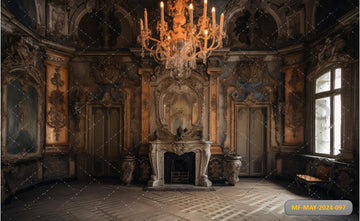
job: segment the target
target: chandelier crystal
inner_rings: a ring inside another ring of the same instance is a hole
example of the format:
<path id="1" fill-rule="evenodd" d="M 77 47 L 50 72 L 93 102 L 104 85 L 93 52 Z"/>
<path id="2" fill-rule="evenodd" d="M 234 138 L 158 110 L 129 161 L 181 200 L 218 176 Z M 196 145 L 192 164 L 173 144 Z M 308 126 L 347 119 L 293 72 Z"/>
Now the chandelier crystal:
<path id="1" fill-rule="evenodd" d="M 207 0 L 204 0 L 203 14 L 198 20 L 197 26 L 194 22 L 194 7 L 193 3 L 189 3 L 190 0 L 168 0 L 168 9 L 169 15 L 173 17 L 171 30 L 164 18 L 164 2 L 160 1 L 161 17 L 159 22 L 158 20 L 156 27 L 158 34 L 157 38 L 152 36 L 152 32 L 148 27 L 148 21 L 147 10 L 144 11 L 144 21 L 140 18 L 140 24 L 141 34 L 137 37 L 142 46 L 142 57 L 145 57 L 145 51 L 149 52 L 157 63 L 164 64 L 166 69 L 170 69 L 175 70 L 177 77 L 182 78 L 187 78 L 190 73 L 190 69 L 195 68 L 197 58 L 202 59 L 203 63 L 206 63 L 207 58 L 213 50 L 222 47 L 222 41 L 224 34 L 222 30 L 223 26 L 224 15 L 222 12 L 219 25 L 216 24 L 215 6 L 211 9 L 211 19 L 207 17 Z"/>

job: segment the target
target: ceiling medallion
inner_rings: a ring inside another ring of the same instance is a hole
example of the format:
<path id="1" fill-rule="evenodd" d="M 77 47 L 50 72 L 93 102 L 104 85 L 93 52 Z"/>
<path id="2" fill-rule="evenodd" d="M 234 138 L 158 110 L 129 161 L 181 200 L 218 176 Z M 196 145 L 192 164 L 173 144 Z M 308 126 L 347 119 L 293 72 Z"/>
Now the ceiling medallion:
<path id="1" fill-rule="evenodd" d="M 141 33 L 137 39 L 142 46 L 142 57 L 145 57 L 145 51 L 149 52 L 156 62 L 164 65 L 166 69 L 170 69 L 170 74 L 177 80 L 189 78 L 192 69 L 195 69 L 197 58 L 203 59 L 203 64 L 214 49 L 222 48 L 222 40 L 224 35 L 223 28 L 224 15 L 222 12 L 219 26 L 216 23 L 215 7 L 212 7 L 211 13 L 212 13 L 211 19 L 207 17 L 207 0 L 204 1 L 203 15 L 198 19 L 198 23 L 194 25 L 194 7 L 193 2 L 189 4 L 190 0 L 168 0 L 168 9 L 169 15 L 173 17 L 172 26 L 172 30 L 164 19 L 164 2 L 160 1 L 161 17 L 157 24 L 156 29 L 159 34 L 155 37 L 152 36 L 152 32 L 148 27 L 148 21 L 147 10 L 144 11 L 144 21 L 140 18 L 140 23 Z"/>

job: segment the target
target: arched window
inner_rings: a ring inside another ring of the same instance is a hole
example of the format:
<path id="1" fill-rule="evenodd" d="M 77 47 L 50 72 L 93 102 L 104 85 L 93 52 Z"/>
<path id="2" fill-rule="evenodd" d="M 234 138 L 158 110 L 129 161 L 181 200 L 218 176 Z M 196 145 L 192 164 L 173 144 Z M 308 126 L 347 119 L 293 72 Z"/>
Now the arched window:
<path id="1" fill-rule="evenodd" d="M 313 98 L 313 129 L 313 150 L 314 154 L 330 156 L 335 156 L 339 154 L 342 147 L 342 108 L 342 69 L 338 67 L 328 69 L 320 74 L 314 81 Z"/>

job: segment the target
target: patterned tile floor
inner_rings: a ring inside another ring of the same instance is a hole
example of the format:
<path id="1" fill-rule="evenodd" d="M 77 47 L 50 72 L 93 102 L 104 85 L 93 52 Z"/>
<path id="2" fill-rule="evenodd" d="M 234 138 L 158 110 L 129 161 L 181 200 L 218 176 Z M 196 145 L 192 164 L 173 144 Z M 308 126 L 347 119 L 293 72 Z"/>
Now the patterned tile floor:
<path id="1" fill-rule="evenodd" d="M 335 220 L 358 220 L 358 215 L 344 216 L 287 216 L 284 212 L 284 203 L 290 199 L 309 199 L 303 196 L 296 195 L 279 185 L 263 179 L 242 179 L 235 187 L 225 186 L 215 186 L 215 191 L 169 191 L 165 192 L 153 191 L 145 191 L 139 186 L 122 186 L 113 180 L 94 180 L 88 183 L 74 182 L 62 182 L 49 184 L 35 188 L 17 195 L 10 203 L 2 206 L 2 220 L 119 220 L 147 220 L 151 221 L 168 220 L 243 220 L 324 220 L 328 221 Z"/>

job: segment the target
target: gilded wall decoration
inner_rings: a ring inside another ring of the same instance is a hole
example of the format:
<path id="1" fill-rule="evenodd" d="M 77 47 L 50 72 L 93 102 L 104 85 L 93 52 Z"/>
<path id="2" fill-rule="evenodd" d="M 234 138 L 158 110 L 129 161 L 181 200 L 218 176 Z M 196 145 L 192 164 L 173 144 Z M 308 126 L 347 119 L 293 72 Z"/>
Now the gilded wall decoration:
<path id="1" fill-rule="evenodd" d="M 68 102 L 68 71 L 67 66 L 68 57 L 63 56 L 51 50 L 47 50 L 45 63 L 46 67 L 46 141 L 45 152 L 65 152 L 69 151 L 68 140 L 68 111 L 69 107 Z"/>
<path id="2" fill-rule="evenodd" d="M 96 62 L 92 63 L 91 68 L 91 73 L 97 83 L 106 85 L 109 84 L 119 84 L 121 79 L 125 77 L 125 70 L 126 66 L 125 65 L 118 62 L 115 58 L 109 57 L 100 57 L 99 59 L 98 57 Z"/>
<path id="3" fill-rule="evenodd" d="M 60 88 L 64 86 L 64 81 L 62 80 L 59 72 L 60 68 L 58 65 L 55 69 L 55 73 L 51 79 L 51 83 L 56 87 L 56 90 L 51 91 L 51 94 L 49 98 L 49 101 L 51 105 L 50 109 L 47 114 L 47 125 L 54 129 L 54 132 L 56 137 L 56 141 L 60 140 L 59 139 L 60 134 L 60 130 L 66 126 L 66 118 L 65 111 L 63 107 L 64 103 L 64 92 L 60 91 Z"/>
<path id="4" fill-rule="evenodd" d="M 4 34 L 3 40 L 6 44 L 11 46 L 9 47 L 2 48 L 2 57 L 5 57 L 2 63 L 2 72 L 7 72 L 18 69 L 26 70 L 27 74 L 31 76 L 39 85 L 44 85 L 44 77 L 42 65 L 42 61 L 40 59 L 43 52 L 41 48 L 34 44 L 33 40 L 28 37 L 18 36 L 20 35 L 14 35 Z"/>
<path id="5" fill-rule="evenodd" d="M 153 99 L 155 100 L 155 116 L 152 120 L 154 123 L 154 133 L 158 139 L 176 140 L 176 133 L 174 128 L 168 126 L 165 120 L 164 105 L 166 105 L 165 99 L 168 94 L 179 89 L 176 89 L 182 87 L 187 91 L 186 93 L 194 98 L 194 102 L 188 102 L 190 106 L 190 104 L 196 104 L 197 109 L 196 118 L 197 120 L 193 125 L 190 118 L 189 122 L 190 127 L 185 133 L 183 137 L 185 140 L 190 138 L 195 139 L 201 139 L 203 127 L 202 122 L 202 118 L 204 110 L 203 103 L 204 105 L 204 86 L 202 82 L 196 77 L 191 77 L 184 80 L 182 85 L 179 85 L 177 81 L 170 77 L 161 76 L 156 82 L 152 82 Z"/>
<path id="6" fill-rule="evenodd" d="M 331 38 L 330 37 L 326 38 L 324 44 L 320 47 L 320 51 L 318 55 L 318 65 L 321 65 L 325 63 L 323 62 L 328 62 L 337 61 L 350 58 L 350 56 L 345 53 L 344 50 L 346 46 L 346 41 L 342 38 L 340 34 L 338 34 Z"/>

